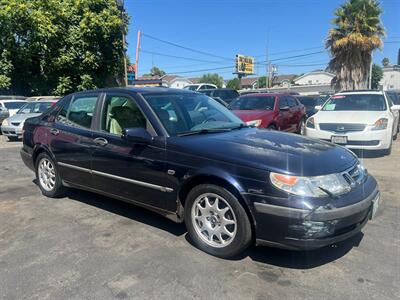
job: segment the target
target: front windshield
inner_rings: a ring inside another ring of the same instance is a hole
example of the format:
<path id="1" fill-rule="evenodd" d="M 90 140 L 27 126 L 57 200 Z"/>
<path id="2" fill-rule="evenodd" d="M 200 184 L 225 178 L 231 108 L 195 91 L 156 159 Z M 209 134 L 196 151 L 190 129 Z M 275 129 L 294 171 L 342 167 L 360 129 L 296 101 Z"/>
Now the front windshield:
<path id="1" fill-rule="evenodd" d="M 25 105 L 21 107 L 17 113 L 17 114 L 36 113 L 42 113 L 51 107 L 52 103 L 50 102 L 29 102 L 31 103 L 26 103 Z"/>
<path id="2" fill-rule="evenodd" d="M 350 94 L 346 95 L 337 95 L 333 96 L 327 101 L 322 110 L 325 111 L 386 111 L 386 105 L 384 96 L 379 94 Z"/>
<path id="3" fill-rule="evenodd" d="M 175 136 L 182 134 L 204 130 L 229 130 L 244 125 L 242 121 L 226 108 L 214 100 L 202 94 L 191 93 L 185 94 L 171 94 L 151 94 L 143 95 L 158 117 L 170 135 Z"/>
<path id="4" fill-rule="evenodd" d="M 191 90 L 192 91 L 196 91 L 198 87 L 197 85 L 187 85 L 189 86 L 185 86 L 184 89 Z"/>
<path id="5" fill-rule="evenodd" d="M 23 106 L 26 102 L 21 101 L 19 102 L 4 102 L 4 106 L 8 109 L 18 109 Z"/>
<path id="6" fill-rule="evenodd" d="M 232 110 L 273 110 L 275 103 L 275 96 L 249 96 L 245 97 L 241 97 L 236 100 L 234 100 L 231 104 L 229 108 Z"/>

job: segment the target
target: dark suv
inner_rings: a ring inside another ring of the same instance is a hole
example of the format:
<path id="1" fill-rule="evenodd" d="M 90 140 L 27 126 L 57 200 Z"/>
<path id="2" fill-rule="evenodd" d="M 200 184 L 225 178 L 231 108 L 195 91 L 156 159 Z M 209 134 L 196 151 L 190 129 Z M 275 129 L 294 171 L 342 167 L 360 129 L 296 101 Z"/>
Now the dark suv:
<path id="1" fill-rule="evenodd" d="M 217 100 L 217 101 L 220 99 L 224 101 L 225 103 L 230 104 L 233 100 L 237 99 L 240 95 L 236 90 L 227 88 L 221 88 L 217 89 L 200 90 L 198 91 L 202 93 Z"/>
<path id="2" fill-rule="evenodd" d="M 253 242 L 292 249 L 310 249 L 324 246 L 347 238 L 358 232 L 375 213 L 378 205 L 379 193 L 375 179 L 368 174 L 356 156 L 342 147 L 296 135 L 248 127 L 226 108 L 204 95 L 190 91 L 159 88 L 125 89 L 114 88 L 73 94 L 65 97 L 41 116 L 25 121 L 21 156 L 25 164 L 36 172 L 37 182 L 43 194 L 49 197 L 58 197 L 69 187 L 84 189 L 143 206 L 178 222 L 185 221 L 188 232 L 195 245 L 208 253 L 222 257 L 231 257 L 242 251 Z"/>

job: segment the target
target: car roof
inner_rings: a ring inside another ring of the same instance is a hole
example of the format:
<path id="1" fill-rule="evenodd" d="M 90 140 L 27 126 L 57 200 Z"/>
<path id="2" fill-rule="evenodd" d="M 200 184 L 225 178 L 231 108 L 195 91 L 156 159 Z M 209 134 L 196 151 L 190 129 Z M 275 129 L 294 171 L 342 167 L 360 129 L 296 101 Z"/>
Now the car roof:
<path id="1" fill-rule="evenodd" d="M 383 95 L 383 91 L 375 90 L 356 90 L 352 91 L 345 91 L 337 93 L 334 95 L 338 95 L 355 94 L 374 94 Z"/>
<path id="2" fill-rule="evenodd" d="M 227 88 L 215 88 L 213 89 L 205 89 L 201 90 L 202 92 L 205 91 L 212 91 L 225 90 L 232 91 L 236 91 L 235 89 Z"/>
<path id="3" fill-rule="evenodd" d="M 269 96 L 293 96 L 295 95 L 291 95 L 287 93 L 281 93 L 275 92 L 273 93 L 253 93 L 241 95 L 241 97 L 252 97 Z"/>

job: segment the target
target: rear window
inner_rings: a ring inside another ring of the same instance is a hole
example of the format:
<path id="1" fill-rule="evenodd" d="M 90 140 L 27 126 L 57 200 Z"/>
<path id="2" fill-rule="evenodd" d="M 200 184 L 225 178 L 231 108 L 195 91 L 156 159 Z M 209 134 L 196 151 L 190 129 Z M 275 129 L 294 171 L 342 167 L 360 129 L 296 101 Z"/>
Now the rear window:
<path id="1" fill-rule="evenodd" d="M 21 108 L 25 103 L 26 105 L 26 102 L 4 102 L 4 106 L 8 109 L 17 109 Z"/>
<path id="2" fill-rule="evenodd" d="M 348 95 L 334 95 L 327 101 L 322 110 L 327 111 L 386 111 L 386 103 L 383 95 L 377 94 L 350 94 Z"/>
<path id="3" fill-rule="evenodd" d="M 275 103 L 275 97 L 273 96 L 260 96 L 256 97 L 241 97 L 236 100 L 232 102 L 229 108 L 232 110 L 273 110 Z"/>

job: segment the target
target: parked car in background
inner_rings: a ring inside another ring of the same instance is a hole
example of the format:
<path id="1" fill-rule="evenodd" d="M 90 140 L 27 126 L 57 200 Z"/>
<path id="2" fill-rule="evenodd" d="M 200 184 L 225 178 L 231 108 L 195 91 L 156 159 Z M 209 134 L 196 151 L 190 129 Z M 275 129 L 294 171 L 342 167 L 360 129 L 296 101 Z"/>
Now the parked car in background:
<path id="1" fill-rule="evenodd" d="M 0 100 L 0 106 L 1 106 L 6 109 L 7 109 L 9 116 L 11 116 L 15 114 L 27 101 L 26 100 L 10 99 L 4 99 Z"/>
<path id="2" fill-rule="evenodd" d="M 54 100 L 38 100 L 40 101 L 28 102 L 19 109 L 16 114 L 3 120 L 1 127 L 1 131 L 3 135 L 7 136 L 10 141 L 16 140 L 22 137 L 23 127 L 24 123 L 28 118 L 35 117 L 42 114 L 58 101 Z"/>
<path id="3" fill-rule="evenodd" d="M 216 85 L 207 83 L 201 83 L 197 84 L 192 84 L 188 85 L 183 88 L 184 89 L 192 91 L 197 91 L 211 89 L 216 89 L 217 87 Z"/>
<path id="4" fill-rule="evenodd" d="M 0 107 L 0 125 L 3 121 L 3 120 L 9 117 L 9 113 L 7 109 L 5 107 L 1 106 Z M 0 131 L 1 133 L 1 129 Z"/>
<path id="5" fill-rule="evenodd" d="M 114 88 L 77 93 L 65 97 L 42 116 L 28 119 L 25 123 L 21 156 L 25 164 L 36 172 L 37 183 L 44 196 L 56 197 L 63 193 L 65 186 L 84 189 L 143 206 L 178 222 L 185 222 L 190 237 L 194 244 L 205 252 L 221 257 L 233 257 L 255 242 L 277 247 L 308 250 L 332 244 L 357 234 L 375 213 L 378 206 L 379 194 L 377 183 L 354 154 L 342 147 L 300 136 L 248 127 L 230 111 L 205 95 L 188 91 L 163 88 L 121 89 Z"/>
<path id="6" fill-rule="evenodd" d="M 215 99 L 218 98 L 229 104 L 230 103 L 234 100 L 238 98 L 240 95 L 236 90 L 227 88 L 220 88 L 222 89 L 216 88 L 218 89 L 200 90 L 198 91 L 206 95 Z"/>
<path id="7" fill-rule="evenodd" d="M 393 105 L 383 91 L 350 91 L 336 94 L 329 99 L 324 105 L 321 110 L 307 120 L 306 127 L 306 135 L 310 137 L 317 138 L 342 145 L 352 149 L 383 150 L 386 154 L 390 154 L 392 146 L 392 140 L 397 137 L 398 131 L 399 113 L 400 105 Z"/>
<path id="8" fill-rule="evenodd" d="M 56 101 L 60 99 L 62 97 L 54 96 L 31 96 L 33 97 L 29 97 L 24 100 L 28 101 L 32 101 L 47 100 L 54 100 Z"/>
<path id="9" fill-rule="evenodd" d="M 230 104 L 229 108 L 247 124 L 261 128 L 266 128 L 283 131 L 300 133 L 303 132 L 306 119 L 306 115 L 305 108 L 295 97 L 288 94 L 276 93 L 260 93 L 258 94 L 250 94 L 242 96 Z"/>
<path id="10" fill-rule="evenodd" d="M 307 117 L 309 117 L 315 114 L 321 108 L 324 103 L 325 102 L 323 98 L 319 96 L 299 96 L 301 95 L 295 97 L 305 106 Z"/>

